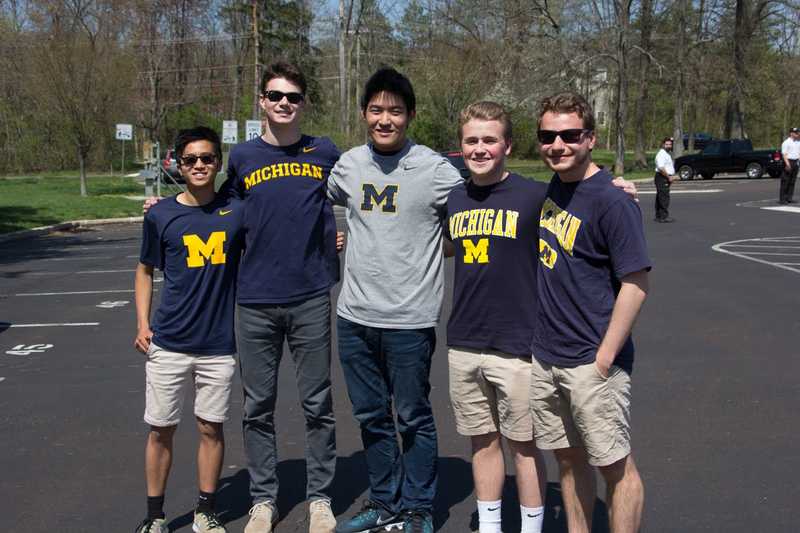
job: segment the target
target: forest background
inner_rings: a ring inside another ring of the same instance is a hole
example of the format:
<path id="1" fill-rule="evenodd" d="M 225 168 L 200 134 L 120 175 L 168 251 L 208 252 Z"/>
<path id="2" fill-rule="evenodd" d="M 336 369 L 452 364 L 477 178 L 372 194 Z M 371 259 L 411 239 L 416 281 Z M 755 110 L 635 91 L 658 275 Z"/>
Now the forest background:
<path id="1" fill-rule="evenodd" d="M 590 99 L 598 117 L 600 146 L 612 151 L 616 173 L 624 172 L 626 150 L 629 168 L 650 168 L 646 151 L 657 148 L 663 137 L 705 132 L 720 138 L 749 138 L 760 147 L 778 147 L 789 127 L 800 126 L 800 41 L 800 1 L 794 0 L 223 0 L 0 0 L 0 175 L 80 168 L 81 182 L 89 170 L 120 168 L 121 144 L 114 136 L 116 123 L 134 124 L 134 146 L 128 145 L 128 162 L 133 148 L 139 160 L 155 141 L 166 149 L 178 129 L 202 123 L 221 131 L 222 120 L 238 120 L 242 141 L 245 120 L 259 118 L 255 96 L 262 66 L 281 58 L 299 64 L 311 82 L 304 132 L 330 136 L 342 149 L 365 142 L 358 103 L 364 82 L 378 66 L 391 65 L 410 76 L 417 94 L 417 117 L 409 129 L 412 139 L 441 151 L 457 147 L 455 127 L 460 108 L 479 98 L 501 101 L 514 114 L 514 157 L 535 158 L 536 104 L 542 96 L 561 90 L 577 90 Z M 676 156 L 684 148 L 676 142 Z"/>

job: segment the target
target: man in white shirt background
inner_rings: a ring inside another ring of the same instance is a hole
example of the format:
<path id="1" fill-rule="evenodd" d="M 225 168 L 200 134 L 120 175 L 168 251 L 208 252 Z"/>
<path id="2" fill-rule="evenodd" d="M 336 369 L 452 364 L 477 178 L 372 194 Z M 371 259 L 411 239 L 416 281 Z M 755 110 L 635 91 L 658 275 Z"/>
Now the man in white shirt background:
<path id="1" fill-rule="evenodd" d="M 795 184 L 798 172 L 798 160 L 800 160 L 800 129 L 794 127 L 790 129 L 789 136 L 781 145 L 781 151 L 784 163 L 784 169 L 781 178 L 779 194 L 779 203 L 784 204 L 795 203 L 793 196 Z"/>
<path id="2" fill-rule="evenodd" d="M 655 160 L 655 185 L 657 191 L 655 205 L 655 222 L 668 223 L 674 222 L 674 219 L 670 217 L 668 211 L 670 199 L 670 184 L 677 179 L 671 154 L 673 147 L 673 138 L 667 137 L 662 140 L 662 147 L 657 154 Z"/>

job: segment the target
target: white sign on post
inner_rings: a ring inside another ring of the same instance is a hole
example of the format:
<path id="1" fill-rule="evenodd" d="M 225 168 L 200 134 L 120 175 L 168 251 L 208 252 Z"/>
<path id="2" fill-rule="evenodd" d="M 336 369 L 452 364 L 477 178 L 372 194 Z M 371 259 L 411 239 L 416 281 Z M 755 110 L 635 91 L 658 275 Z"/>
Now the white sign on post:
<path id="1" fill-rule="evenodd" d="M 238 121 L 223 121 L 223 129 L 222 142 L 225 144 L 238 144 Z"/>
<path id="2" fill-rule="evenodd" d="M 116 140 L 132 140 L 133 129 L 131 124 L 116 124 Z"/>
<path id="3" fill-rule="evenodd" d="M 246 140 L 251 140 L 262 135 L 261 124 L 261 120 L 246 120 Z"/>

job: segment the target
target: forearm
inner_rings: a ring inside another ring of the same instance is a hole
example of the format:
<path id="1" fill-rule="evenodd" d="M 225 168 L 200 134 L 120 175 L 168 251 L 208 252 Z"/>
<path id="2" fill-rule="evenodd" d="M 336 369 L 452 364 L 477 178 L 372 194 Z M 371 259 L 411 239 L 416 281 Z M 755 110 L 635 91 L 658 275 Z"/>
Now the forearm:
<path id="1" fill-rule="evenodd" d="M 137 328 L 140 330 L 144 328 L 149 328 L 149 320 L 151 308 L 153 281 L 153 268 L 140 263 L 137 267 L 135 277 L 135 300 L 137 320 Z"/>
<path id="2" fill-rule="evenodd" d="M 647 295 L 648 289 L 648 277 L 646 271 L 641 271 L 629 275 L 624 278 L 613 309 L 611 319 L 605 335 L 597 351 L 596 359 L 603 367 L 608 368 L 612 363 L 629 336 Z"/>
<path id="3" fill-rule="evenodd" d="M 448 258 L 455 256 L 455 246 L 452 241 L 448 239 L 443 237 L 442 242 L 443 246 L 442 248 L 444 257 Z"/>

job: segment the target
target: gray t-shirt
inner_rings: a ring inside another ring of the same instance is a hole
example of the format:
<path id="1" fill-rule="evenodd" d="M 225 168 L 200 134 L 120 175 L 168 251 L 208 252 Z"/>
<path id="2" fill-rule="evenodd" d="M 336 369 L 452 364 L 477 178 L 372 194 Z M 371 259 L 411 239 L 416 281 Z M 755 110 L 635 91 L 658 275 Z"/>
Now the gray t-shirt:
<path id="1" fill-rule="evenodd" d="M 451 189 L 463 181 L 457 170 L 443 157 L 429 148 L 409 142 L 398 154 L 391 156 L 377 155 L 368 144 L 356 147 L 343 154 L 331 172 L 328 181 L 328 195 L 333 203 L 345 207 L 348 232 L 343 282 L 336 313 L 343 318 L 366 326 L 401 329 L 414 329 L 436 326 L 440 316 L 443 292 L 443 259 L 441 246 L 446 199 Z"/>

